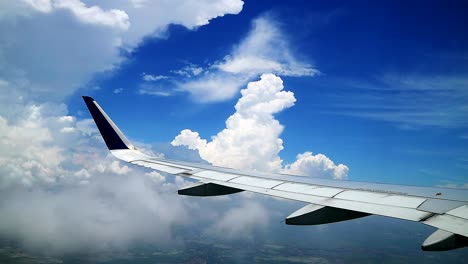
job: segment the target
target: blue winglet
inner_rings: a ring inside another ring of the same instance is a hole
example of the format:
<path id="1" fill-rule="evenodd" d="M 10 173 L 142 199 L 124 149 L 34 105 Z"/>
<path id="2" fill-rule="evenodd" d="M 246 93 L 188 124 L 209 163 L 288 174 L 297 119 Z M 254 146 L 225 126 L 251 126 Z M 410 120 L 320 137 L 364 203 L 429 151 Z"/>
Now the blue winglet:
<path id="1" fill-rule="evenodd" d="M 103 138 L 109 150 L 122 149 L 133 149 L 133 147 L 123 134 L 110 118 L 98 104 L 94 99 L 88 96 L 82 96 Z"/>

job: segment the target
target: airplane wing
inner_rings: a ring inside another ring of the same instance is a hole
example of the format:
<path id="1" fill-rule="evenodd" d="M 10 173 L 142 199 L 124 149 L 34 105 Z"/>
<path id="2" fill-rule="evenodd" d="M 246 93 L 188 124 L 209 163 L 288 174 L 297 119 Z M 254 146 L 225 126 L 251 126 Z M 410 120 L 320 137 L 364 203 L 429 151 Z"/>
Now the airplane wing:
<path id="1" fill-rule="evenodd" d="M 146 155 L 137 150 L 129 141 L 94 99 L 90 97 L 82 96 L 110 152 L 117 158 L 136 165 L 175 175 L 186 177 L 198 180 L 197 184 L 177 191 L 179 195 L 200 196 L 211 196 L 231 194 L 243 191 L 248 191 L 307 203 L 307 205 L 293 213 L 286 218 L 285 223 L 292 225 L 313 225 L 324 224 L 364 217 L 370 215 L 378 215 L 418 222 L 437 228 L 422 244 L 422 249 L 429 251 L 443 251 L 468 246 L 468 190 L 432 187 L 425 187 L 385 184 L 325 179 L 270 173 L 265 173 L 246 171 L 195 163 L 158 158 Z"/>

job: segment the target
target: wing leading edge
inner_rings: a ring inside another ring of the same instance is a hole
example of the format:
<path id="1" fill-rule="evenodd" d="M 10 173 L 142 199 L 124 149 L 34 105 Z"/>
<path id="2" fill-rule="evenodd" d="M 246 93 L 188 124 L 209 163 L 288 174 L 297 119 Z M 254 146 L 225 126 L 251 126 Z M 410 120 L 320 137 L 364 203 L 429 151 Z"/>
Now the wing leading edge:
<path id="1" fill-rule="evenodd" d="M 130 163 L 167 173 L 195 179 L 200 182 L 193 186 L 179 190 L 179 195 L 200 196 L 226 195 L 243 191 L 248 191 L 307 203 L 307 205 L 288 216 L 285 222 L 292 225 L 311 225 L 324 224 L 353 219 L 370 215 L 378 215 L 419 222 L 434 227 L 439 228 L 423 242 L 422 249 L 430 251 L 448 250 L 468 246 L 468 190 L 383 184 L 322 179 L 308 177 L 245 171 L 187 162 L 164 159 L 149 156 L 142 153 L 134 147 L 94 99 L 90 97 L 82 96 L 110 152 L 117 158 Z"/>

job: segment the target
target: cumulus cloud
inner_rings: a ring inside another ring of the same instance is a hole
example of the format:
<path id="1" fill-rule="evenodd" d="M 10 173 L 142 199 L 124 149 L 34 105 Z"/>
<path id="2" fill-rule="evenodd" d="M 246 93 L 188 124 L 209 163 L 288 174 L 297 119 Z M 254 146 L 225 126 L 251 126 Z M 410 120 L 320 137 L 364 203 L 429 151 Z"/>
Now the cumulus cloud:
<path id="1" fill-rule="evenodd" d="M 323 154 L 314 155 L 310 152 L 299 154 L 295 162 L 284 166 L 279 154 L 283 147 L 283 142 L 280 136 L 284 128 L 273 115 L 293 106 L 296 100 L 292 92 L 284 90 L 282 79 L 273 74 L 263 74 L 260 80 L 248 84 L 246 89 L 241 90 L 241 97 L 235 106 L 236 112 L 226 120 L 226 128 L 221 131 L 209 141 L 201 138 L 198 132 L 194 132 L 188 129 L 182 130 L 180 134 L 175 137 L 171 144 L 175 146 L 185 145 L 190 149 L 197 150 L 202 158 L 211 163 L 218 166 L 274 172 L 280 172 L 321 177 L 328 177 L 338 179 L 346 179 L 348 172 L 348 166 L 341 164 L 337 165 Z"/>
<path id="2" fill-rule="evenodd" d="M 291 164 L 286 165 L 284 172 L 289 174 L 300 175 L 321 176 L 338 179 L 346 179 L 349 169 L 346 165 L 340 164 L 335 166 L 334 162 L 324 155 L 322 154 L 313 155 L 312 152 L 306 152 L 298 155 L 297 154 L 296 161 Z"/>

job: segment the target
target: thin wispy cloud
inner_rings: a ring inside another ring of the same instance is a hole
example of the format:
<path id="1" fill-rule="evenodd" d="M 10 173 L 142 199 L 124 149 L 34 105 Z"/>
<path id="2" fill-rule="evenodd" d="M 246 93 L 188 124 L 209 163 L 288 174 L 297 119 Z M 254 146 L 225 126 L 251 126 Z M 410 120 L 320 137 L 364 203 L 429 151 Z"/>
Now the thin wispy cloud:
<path id="1" fill-rule="evenodd" d="M 446 128 L 468 127 L 468 79 L 464 76 L 455 76 L 445 75 L 439 76 L 409 75 L 403 76 L 392 74 L 388 74 L 371 82 L 343 82 L 349 89 L 341 89 L 339 94 L 329 95 L 330 103 L 323 111 L 329 113 L 352 116 L 393 123 L 404 129 L 411 129 L 428 126 Z"/>
<path id="2" fill-rule="evenodd" d="M 313 76 L 321 73 L 310 64 L 301 60 L 293 53 L 287 36 L 271 15 L 264 15 L 255 19 L 252 23 L 249 33 L 237 44 L 232 49 L 225 57 L 202 66 L 197 65 L 190 63 L 180 69 L 170 71 L 175 75 L 183 78 L 178 78 L 170 84 L 176 92 L 188 92 L 196 102 L 216 102 L 230 99 L 237 95 L 238 91 L 248 82 L 264 73 L 273 73 L 282 76 L 292 76 L 296 77 Z"/>
<path id="3" fill-rule="evenodd" d="M 118 89 L 114 89 L 113 92 L 115 94 L 119 94 L 123 92 L 125 90 L 122 88 L 116 88 Z"/>
<path id="4" fill-rule="evenodd" d="M 142 80 L 146 81 L 147 82 L 152 82 L 160 80 L 168 79 L 170 77 L 163 75 L 154 75 L 142 73 Z"/>

